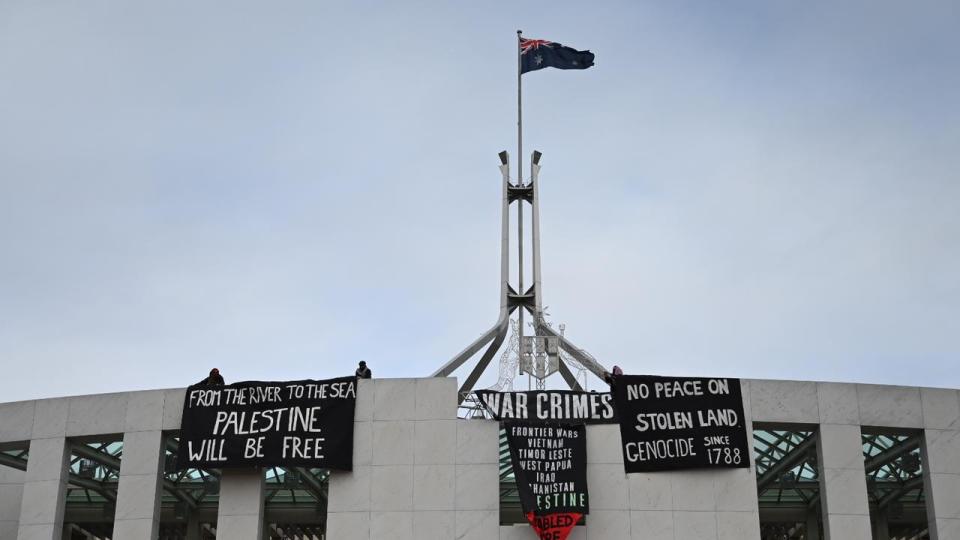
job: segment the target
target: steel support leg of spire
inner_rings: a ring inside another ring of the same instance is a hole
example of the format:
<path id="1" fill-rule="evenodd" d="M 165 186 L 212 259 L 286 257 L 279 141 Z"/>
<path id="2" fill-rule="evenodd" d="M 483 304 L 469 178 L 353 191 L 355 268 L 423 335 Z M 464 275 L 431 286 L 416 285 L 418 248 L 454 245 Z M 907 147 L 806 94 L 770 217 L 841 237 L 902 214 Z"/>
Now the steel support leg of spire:
<path id="1" fill-rule="evenodd" d="M 559 359 L 559 371 L 561 375 L 571 390 L 578 391 L 583 391 L 583 388 L 579 384 L 576 378 L 562 359 Z"/>
<path id="2" fill-rule="evenodd" d="M 509 288 L 509 206 L 510 202 L 509 197 L 510 183 L 509 154 L 505 150 L 499 154 L 501 164 L 500 169 L 502 178 L 501 219 L 501 249 L 500 260 L 501 264 L 500 281 L 500 313 L 497 321 L 492 327 L 433 374 L 434 377 L 447 377 L 481 349 L 487 343 L 493 342 L 485 353 L 464 384 L 464 388 L 471 389 L 490 360 L 503 341 L 509 325 L 509 315 L 511 310 L 508 297 Z M 463 397 L 457 398 L 462 402 Z"/>
<path id="3" fill-rule="evenodd" d="M 571 342 L 547 325 L 544 320 L 540 242 L 541 233 L 540 228 L 539 175 L 541 168 L 539 162 L 541 154 L 535 151 L 531 157 L 531 185 L 533 189 L 532 206 L 532 237 L 533 253 L 532 262 L 534 283 L 535 307 L 534 319 L 536 322 L 537 334 L 557 337 L 560 341 L 562 349 L 569 354 L 597 377 L 603 380 L 606 369 L 583 351 L 575 346 Z M 560 363 L 560 373 L 571 388 L 580 390 L 580 385 L 561 358 Z"/>
<path id="4" fill-rule="evenodd" d="M 502 322 L 498 321 L 498 326 L 494 328 L 497 331 L 490 345 L 484 353 L 459 390 L 458 395 L 458 405 L 462 403 L 479 378 L 485 370 L 505 339 L 508 329 L 509 317 L 502 318 Z"/>
<path id="5" fill-rule="evenodd" d="M 447 377 L 467 360 L 475 354 L 485 345 L 494 339 L 502 325 L 500 320 L 481 336 L 462 351 L 456 355 L 443 366 L 431 375 L 433 377 Z"/>

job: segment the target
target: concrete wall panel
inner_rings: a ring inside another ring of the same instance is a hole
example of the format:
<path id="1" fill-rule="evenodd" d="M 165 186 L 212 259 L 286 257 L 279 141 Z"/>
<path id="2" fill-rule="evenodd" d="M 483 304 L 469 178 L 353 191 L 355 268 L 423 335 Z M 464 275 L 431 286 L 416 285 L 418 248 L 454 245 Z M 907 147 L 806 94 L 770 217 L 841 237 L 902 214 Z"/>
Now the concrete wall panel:
<path id="1" fill-rule="evenodd" d="M 927 429 L 960 429 L 960 392 L 949 389 L 920 388 L 924 423 Z"/>
<path id="2" fill-rule="evenodd" d="M 134 431 L 125 434 L 119 479 L 118 494 L 114 519 L 114 540 L 152 540 L 157 537 L 162 490 L 164 439 L 161 430 L 153 431 Z M 139 425 L 148 425 L 159 426 L 162 409 L 162 393 L 159 393 L 160 400 L 143 406 L 152 407 L 155 412 L 154 420 Z"/>
<path id="3" fill-rule="evenodd" d="M 373 420 L 374 396 L 374 384 L 377 379 L 359 379 L 357 387 L 357 398 L 355 412 L 355 421 L 368 421 Z"/>
<path id="4" fill-rule="evenodd" d="M 0 540 L 17 540 L 18 528 L 17 521 L 4 521 L 0 520 Z"/>
<path id="5" fill-rule="evenodd" d="M 471 510 L 469 511 L 455 511 L 455 540 L 489 540 L 499 537 L 499 510 Z"/>
<path id="6" fill-rule="evenodd" d="M 327 538 L 330 540 L 370 540 L 370 512 L 366 511 L 360 512 L 338 512 L 328 511 L 327 526 Z"/>
<path id="7" fill-rule="evenodd" d="M 829 424 L 860 425 L 860 413 L 856 385 L 837 383 L 817 383 L 820 422 Z"/>
<path id="8" fill-rule="evenodd" d="M 113 529 L 113 540 L 130 539 L 135 539 L 152 540 L 156 538 L 156 521 L 150 517 L 143 519 L 127 519 L 120 521 L 115 521 Z"/>
<path id="9" fill-rule="evenodd" d="M 328 492 L 328 512 L 370 511 L 372 466 L 355 466 L 353 471 L 349 472 L 341 471 L 332 471 L 329 481 Z"/>
<path id="10" fill-rule="evenodd" d="M 857 384 L 857 390 L 860 412 L 860 424 L 866 426 L 875 426 L 919 429 L 924 427 L 921 399 L 919 388 L 909 387 Z"/>
<path id="11" fill-rule="evenodd" d="M 21 501 L 23 497 L 23 485 L 22 480 L 19 482 L 0 482 L 0 522 L 17 524 L 19 518 L 21 505 Z"/>
<path id="12" fill-rule="evenodd" d="M 585 528 L 585 535 L 587 540 L 601 540 L 624 539 L 630 538 L 631 523 L 629 511 L 622 511 L 604 510 L 600 509 L 594 510 L 591 505 L 591 512 L 587 519 L 587 525 Z M 578 527 L 575 529 L 581 529 L 584 527 Z"/>
<path id="13" fill-rule="evenodd" d="M 817 383 L 811 382 L 760 380 L 746 381 L 750 392 L 751 414 L 754 422 L 819 423 L 819 412 Z"/>
<path id="14" fill-rule="evenodd" d="M 392 540 L 414 540 L 413 527 L 413 512 L 372 512 L 370 520 L 370 535 L 371 539 L 388 538 Z"/>
<path id="15" fill-rule="evenodd" d="M 758 505 L 756 471 L 752 468 L 721 470 L 714 472 L 714 498 L 717 511 L 726 512 L 750 512 L 754 516 L 754 520 L 758 525 Z"/>
<path id="16" fill-rule="evenodd" d="M 626 511 L 630 509 L 628 479 L 621 464 L 607 464 L 589 463 L 587 467 L 587 480 L 588 486 L 604 486 L 603 489 L 590 489 L 590 510 L 615 510 Z"/>
<path id="17" fill-rule="evenodd" d="M 25 476 L 25 483 L 64 479 L 66 443 L 63 438 L 52 438 L 50 439 L 40 439 L 31 441 L 29 449 L 28 466 Z"/>
<path id="18" fill-rule="evenodd" d="M 7 442 L 29 441 L 32 437 L 33 423 L 36 405 L 36 401 L 20 401 L 22 402 L 0 403 L 0 443 Z"/>
<path id="19" fill-rule="evenodd" d="M 368 466 L 373 464 L 373 423 L 369 421 L 364 422 L 354 422 L 354 436 L 353 463 L 354 467 L 361 466 Z"/>
<path id="20" fill-rule="evenodd" d="M 631 540 L 674 540 L 674 512 L 672 511 L 630 511 L 631 529 Z"/>
<path id="21" fill-rule="evenodd" d="M 590 425 L 586 427 L 587 435 L 586 448 L 587 446 L 587 460 L 591 463 L 596 463 L 619 464 L 622 469 L 623 457 L 621 446 L 621 438 L 619 430 L 619 425 L 613 424 L 607 424 L 605 425 Z"/>
<path id="22" fill-rule="evenodd" d="M 447 511 L 456 509 L 456 493 L 457 469 L 455 465 L 415 465 L 413 477 L 413 509 L 417 511 Z"/>
<path id="23" fill-rule="evenodd" d="M 119 480 L 117 505 L 114 518 L 116 523 L 127 520 L 152 519 L 158 509 L 160 494 L 160 481 L 155 473 L 154 475 L 121 475 Z"/>
<path id="24" fill-rule="evenodd" d="M 477 420 L 457 420 L 457 436 L 456 459 L 458 464 L 470 464 L 499 463 L 499 424 L 493 421 Z"/>
<path id="25" fill-rule="evenodd" d="M 422 378 L 415 381 L 415 418 L 419 420 L 455 420 L 457 411 L 457 380 L 453 378 Z"/>
<path id="26" fill-rule="evenodd" d="M 414 463 L 418 465 L 449 464 L 456 463 L 457 435 L 457 420 L 416 420 L 414 424 Z"/>
<path id="27" fill-rule="evenodd" d="M 457 464 L 456 469 L 456 485 L 455 504 L 457 510 L 499 510 L 499 467 L 495 464 Z"/>
<path id="28" fill-rule="evenodd" d="M 259 469 L 227 469 L 222 471 L 217 522 L 217 536 L 234 540 L 259 540 L 262 534 L 263 524 L 265 485 L 263 472 Z"/>
<path id="29" fill-rule="evenodd" d="M 717 534 L 718 540 L 760 540 L 760 534 L 758 516 L 756 512 L 717 512 Z"/>
<path id="30" fill-rule="evenodd" d="M 820 467 L 820 484 L 825 516 L 823 520 L 826 540 L 871 540 L 870 522 L 864 465 L 861 442 L 861 431 L 858 426 L 825 424 L 820 426 L 818 441 L 818 459 Z"/>
<path id="31" fill-rule="evenodd" d="M 717 532 L 717 524 L 715 512 L 674 511 L 673 515 L 674 519 L 674 532 L 675 540 L 716 540 L 718 535 Z"/>
<path id="32" fill-rule="evenodd" d="M 631 510 L 653 511 L 651 510 L 672 511 L 673 507 L 672 485 L 669 474 L 651 473 L 635 473 L 626 475 L 627 479 L 630 504 Z"/>
<path id="33" fill-rule="evenodd" d="M 37 401 L 33 422 L 32 435 L 34 439 L 62 437 L 66 436 L 66 429 L 69 411 L 69 401 L 66 397 L 56 399 L 46 399 Z"/>
<path id="34" fill-rule="evenodd" d="M 370 507 L 372 511 L 390 512 L 401 511 L 413 511 L 413 464 L 410 465 L 375 465 L 371 467 L 371 484 Z"/>
<path id="35" fill-rule="evenodd" d="M 24 476 L 23 492 L 18 523 L 18 540 L 30 539 L 43 540 L 59 540 L 63 526 L 64 501 L 67 476 L 68 447 L 65 438 L 31 440 L 27 470 Z"/>
<path id="36" fill-rule="evenodd" d="M 185 389 L 168 389 L 163 391 L 164 395 L 162 425 L 162 430 L 176 430 L 180 428 L 184 401 L 186 392 Z"/>
<path id="37" fill-rule="evenodd" d="M 506 526 L 501 526 L 500 529 L 499 540 L 537 540 L 536 536 L 532 529 L 527 524 L 516 524 L 518 525 Z"/>
<path id="38" fill-rule="evenodd" d="M 68 437 L 124 433 L 127 408 L 127 394 L 103 394 L 101 395 L 80 396 L 69 398 L 69 410 L 66 431 Z"/>
<path id="39" fill-rule="evenodd" d="M 21 525 L 18 530 L 17 540 L 60 540 L 62 533 L 62 524 L 58 525 L 54 524 L 39 524 L 37 525 Z"/>
<path id="40" fill-rule="evenodd" d="M 454 534 L 455 528 L 455 514 L 448 511 L 418 511 L 413 514 L 413 531 L 415 540 L 446 540 L 455 538 Z"/>
<path id="41" fill-rule="evenodd" d="M 416 396 L 416 379 L 372 379 L 374 392 L 373 413 L 373 420 L 414 420 L 416 416 L 415 400 Z"/>
<path id="42" fill-rule="evenodd" d="M 960 519 L 960 475 L 954 474 L 937 474 L 935 473 L 931 475 L 932 482 L 931 489 L 931 493 L 934 503 L 936 518 L 943 519 Z"/>
<path id="43" fill-rule="evenodd" d="M 0 540 L 17 540 L 17 526 L 20 521 L 20 504 L 23 499 L 23 480 L 26 475 L 24 471 L 0 465 Z"/>
<path id="44" fill-rule="evenodd" d="M 397 465 L 401 464 L 410 465 L 414 464 L 414 421 L 410 420 L 402 421 L 372 421 L 372 436 L 373 440 L 372 465 Z"/>
<path id="45" fill-rule="evenodd" d="M 682 511 L 714 512 L 716 508 L 715 488 L 716 472 L 704 470 L 690 470 L 688 471 L 677 471 L 668 473 L 671 482 L 672 502 L 672 509 Z"/>
<path id="46" fill-rule="evenodd" d="M 124 431 L 128 433 L 140 431 L 160 431 L 163 427 L 163 418 L 165 391 L 160 390 L 133 392 L 127 394 L 126 413 L 124 421 Z"/>

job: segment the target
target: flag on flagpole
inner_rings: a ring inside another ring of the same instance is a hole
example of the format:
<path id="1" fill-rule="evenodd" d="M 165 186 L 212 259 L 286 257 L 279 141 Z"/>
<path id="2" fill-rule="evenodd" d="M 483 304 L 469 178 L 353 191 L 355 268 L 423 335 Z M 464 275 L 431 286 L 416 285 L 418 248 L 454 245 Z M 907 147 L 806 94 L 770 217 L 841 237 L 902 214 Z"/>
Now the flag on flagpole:
<path id="1" fill-rule="evenodd" d="M 555 42 L 539 39 L 529 39 L 521 37 L 519 41 L 520 53 L 520 74 L 549 67 L 561 69 L 586 69 L 594 65 L 594 54 L 588 50 L 580 51 Z"/>

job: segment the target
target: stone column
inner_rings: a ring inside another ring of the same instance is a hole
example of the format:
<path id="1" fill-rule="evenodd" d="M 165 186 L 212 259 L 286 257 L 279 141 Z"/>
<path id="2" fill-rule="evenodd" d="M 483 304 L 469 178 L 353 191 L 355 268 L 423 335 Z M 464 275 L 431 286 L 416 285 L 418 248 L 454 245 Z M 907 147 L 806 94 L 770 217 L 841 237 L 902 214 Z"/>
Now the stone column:
<path id="1" fill-rule="evenodd" d="M 952 540 L 960 538 L 960 398 L 956 390 L 934 389 L 923 388 L 921 392 L 925 428 L 921 446 L 926 504 L 931 540 Z"/>
<path id="2" fill-rule="evenodd" d="M 64 503 L 68 475 L 67 464 L 69 453 L 66 439 L 61 437 L 31 440 L 23 490 L 23 495 L 19 518 L 18 540 L 61 540 L 63 527 Z"/>
<path id="3" fill-rule="evenodd" d="M 871 540 L 871 529 L 861 433 L 860 427 L 855 425 L 821 424 L 818 439 L 818 451 L 820 471 L 820 480 L 826 540 Z"/>
<path id="4" fill-rule="evenodd" d="M 113 540 L 154 540 L 158 534 L 163 472 L 163 436 L 160 430 L 131 432 L 124 435 L 124 443 L 120 471 L 113 536 Z"/>
<path id="5" fill-rule="evenodd" d="M 217 520 L 217 538 L 236 540 L 258 540 L 262 538 L 264 512 L 265 480 L 263 471 L 259 468 L 253 469 L 226 469 L 222 471 L 220 482 L 219 506 Z"/>
<path id="6" fill-rule="evenodd" d="M 23 493 L 24 471 L 11 467 L 0 465 L 0 540 L 15 540 L 17 536 L 18 521 L 21 508 L 21 501 Z"/>

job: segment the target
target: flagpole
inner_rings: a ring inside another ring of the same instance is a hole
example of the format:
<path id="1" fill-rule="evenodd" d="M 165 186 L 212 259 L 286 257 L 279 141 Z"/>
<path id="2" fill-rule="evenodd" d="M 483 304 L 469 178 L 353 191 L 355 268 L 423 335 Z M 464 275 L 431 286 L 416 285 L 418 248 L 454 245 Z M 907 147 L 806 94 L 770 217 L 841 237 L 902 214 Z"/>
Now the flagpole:
<path id="1" fill-rule="evenodd" d="M 523 187 L 522 113 L 522 50 L 520 46 L 522 37 L 522 30 L 517 30 L 517 87 L 518 91 L 517 102 L 518 151 L 517 156 L 518 169 L 517 176 L 517 185 Z M 518 259 L 518 294 L 524 295 L 523 268 L 523 198 L 517 200 Z M 524 309 L 521 305 L 518 310 L 518 322 L 519 354 L 522 358 L 524 331 Z M 528 376 L 528 390 L 530 385 L 530 380 Z"/>
<path id="2" fill-rule="evenodd" d="M 518 120 L 517 124 L 518 128 L 518 178 L 517 182 L 519 187 L 523 185 L 523 178 L 522 157 L 523 155 L 522 148 L 522 79 L 521 75 L 522 63 L 522 50 L 520 46 L 522 30 L 517 30 L 517 36 L 518 40 L 517 45 L 517 84 L 518 94 L 517 98 L 518 112 Z"/>

